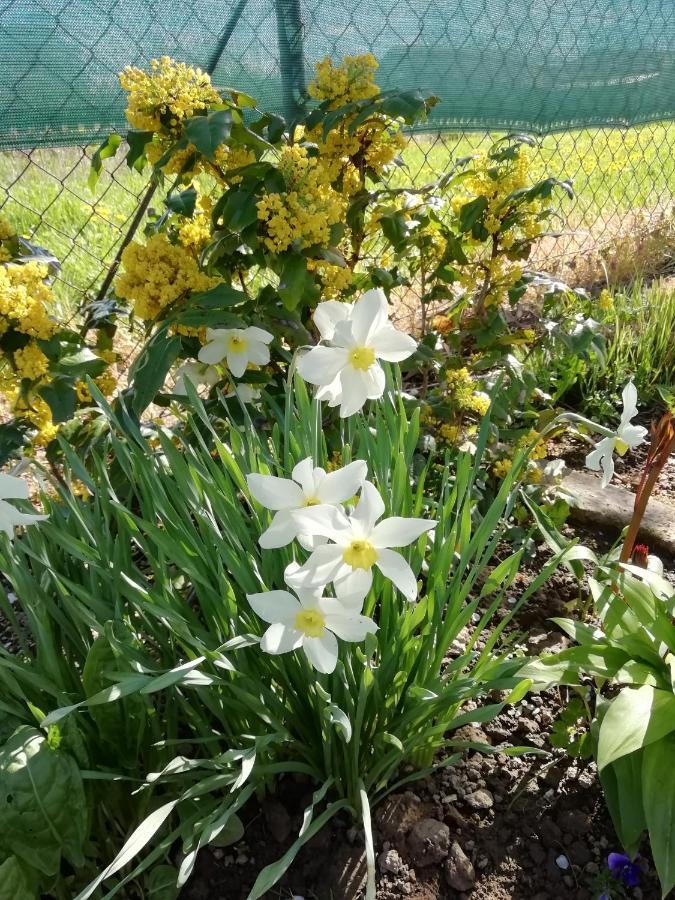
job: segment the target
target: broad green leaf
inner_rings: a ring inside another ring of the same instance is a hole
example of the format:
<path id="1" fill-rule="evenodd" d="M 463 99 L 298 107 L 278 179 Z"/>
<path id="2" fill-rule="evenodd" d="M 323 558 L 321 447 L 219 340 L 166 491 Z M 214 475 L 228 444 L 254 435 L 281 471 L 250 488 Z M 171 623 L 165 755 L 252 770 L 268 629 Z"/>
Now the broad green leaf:
<path id="1" fill-rule="evenodd" d="M 81 377 L 87 375 L 95 377 L 101 374 L 107 367 L 107 363 L 88 348 L 84 347 L 75 353 L 62 357 L 54 368 L 58 371 L 73 377 Z"/>
<path id="2" fill-rule="evenodd" d="M 488 206 L 488 202 L 487 197 L 479 196 L 465 204 L 461 208 L 459 214 L 459 227 L 462 232 L 469 232 L 482 217 Z"/>
<path id="3" fill-rule="evenodd" d="M 662 690 L 658 690 L 648 684 L 638 688 L 624 688 L 611 703 L 602 722 L 599 732 L 597 762 L 599 770 L 621 757 L 647 746 L 675 730 L 675 694 Z"/>
<path id="4" fill-rule="evenodd" d="M 157 331 L 150 339 L 135 362 L 130 373 L 132 384 L 128 391 L 131 401 L 131 407 L 138 416 L 147 408 L 163 385 L 169 370 L 177 358 L 181 345 L 181 338 L 176 335 L 168 336 L 166 325 Z"/>
<path id="5" fill-rule="evenodd" d="M 113 133 L 106 138 L 97 149 L 94 154 L 91 161 L 91 168 L 88 183 L 89 190 L 94 190 L 103 168 L 103 160 L 111 157 L 115 155 L 120 145 L 121 141 L 120 135 Z"/>
<path id="6" fill-rule="evenodd" d="M 77 396 L 75 391 L 73 378 L 63 375 L 55 375 L 49 383 L 41 387 L 38 391 L 39 395 L 45 400 L 51 411 L 53 423 L 57 424 L 69 421 L 73 418 L 77 403 Z"/>
<path id="7" fill-rule="evenodd" d="M 675 885 L 675 735 L 670 734 L 660 740 L 652 743 L 645 748 L 642 771 L 642 783 L 645 818 L 649 832 L 652 855 L 661 885 L 662 896 L 666 897 Z"/>
<path id="8" fill-rule="evenodd" d="M 180 192 L 169 194 L 164 201 L 168 209 L 177 214 L 191 218 L 194 214 L 197 198 L 197 192 L 194 186 L 192 185 Z"/>
<path id="9" fill-rule="evenodd" d="M 153 131 L 129 130 L 126 135 L 126 140 L 129 147 L 126 158 L 128 168 L 134 168 L 138 171 L 142 171 L 146 162 L 145 151 L 146 145 L 151 141 L 154 135 Z"/>
<path id="10" fill-rule="evenodd" d="M 144 892 L 144 896 L 149 900 L 176 900 L 179 893 L 179 888 L 177 884 L 178 872 L 172 865 L 164 864 L 153 868 L 146 881 Z"/>
<path id="11" fill-rule="evenodd" d="M 29 726 L 21 726 L 0 750 L 0 829 L 3 845 L 23 861 L 47 875 L 54 875 L 59 871 L 62 855 L 74 866 L 83 866 L 82 848 L 86 836 L 87 822 L 86 799 L 78 766 L 70 755 L 50 747 L 43 733 Z"/>
<path id="12" fill-rule="evenodd" d="M 27 869 L 16 856 L 12 855 L 0 864 L 0 900 L 36 900 L 37 895 L 37 887 L 29 876 Z"/>
<path id="13" fill-rule="evenodd" d="M 642 773 L 643 750 L 619 758 L 602 770 L 599 774 L 604 793 L 605 800 L 618 836 L 626 852 L 632 856 L 638 850 L 646 824 L 643 806 Z"/>
<path id="14" fill-rule="evenodd" d="M 319 290 L 307 267 L 307 261 L 305 257 L 298 255 L 291 254 L 286 257 L 279 285 L 279 294 L 285 307 L 290 310 L 307 303 L 312 303 L 319 297 Z"/>
<path id="15" fill-rule="evenodd" d="M 200 154 L 213 161 L 215 152 L 228 138 L 232 127 L 232 112 L 226 109 L 217 111 L 204 116 L 197 116 L 187 121 L 184 130 L 184 134 L 187 139 L 196 149 Z"/>

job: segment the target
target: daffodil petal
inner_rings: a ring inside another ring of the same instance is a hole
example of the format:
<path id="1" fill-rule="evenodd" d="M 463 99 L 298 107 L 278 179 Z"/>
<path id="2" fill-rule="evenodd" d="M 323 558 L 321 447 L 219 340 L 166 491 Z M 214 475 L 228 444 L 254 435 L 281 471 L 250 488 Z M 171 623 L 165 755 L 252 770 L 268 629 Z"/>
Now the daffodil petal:
<path id="1" fill-rule="evenodd" d="M 341 382 L 342 392 L 341 396 L 340 417 L 346 418 L 361 410 L 368 398 L 368 390 L 369 382 L 364 373 L 349 367 L 345 367 L 341 373 Z"/>
<path id="2" fill-rule="evenodd" d="M 269 627 L 262 636 L 260 643 L 261 649 L 268 654 L 277 655 L 292 651 L 298 648 L 302 644 L 303 636 L 301 632 L 281 622 L 276 622 Z"/>
<path id="3" fill-rule="evenodd" d="M 356 494 L 365 480 L 367 473 L 367 465 L 365 461 L 357 460 L 340 469 L 328 473 L 317 486 L 317 496 L 323 503 L 334 504 L 345 502 Z"/>
<path id="4" fill-rule="evenodd" d="M 302 647 L 308 659 L 313 667 L 318 671 L 325 674 L 329 674 L 333 672 L 336 666 L 338 657 L 338 645 L 337 638 L 329 631 L 325 631 L 321 637 L 314 638 L 303 636 Z"/>
<path id="5" fill-rule="evenodd" d="M 355 343 L 360 346 L 370 346 L 370 336 L 378 331 L 387 320 L 388 310 L 386 295 L 381 288 L 375 288 L 366 292 L 355 302 L 350 320 Z"/>
<path id="6" fill-rule="evenodd" d="M 384 576 L 388 578 L 409 601 L 414 601 L 417 596 L 417 583 L 413 572 L 409 565 L 399 553 L 389 549 L 378 550 L 378 558 L 375 564 L 380 570 Z"/>
<path id="7" fill-rule="evenodd" d="M 417 349 L 417 343 L 412 337 L 396 329 L 392 324 L 387 322 L 372 336 L 371 345 L 374 349 L 377 357 L 389 362 L 399 362 L 408 358 Z"/>
<path id="8" fill-rule="evenodd" d="M 251 341 L 264 344 L 270 343 L 273 339 L 273 334 L 266 330 L 255 326 L 249 326 L 241 332 L 241 336 L 245 339 Z"/>
<path id="9" fill-rule="evenodd" d="M 281 510 L 276 513 L 267 529 L 260 535 L 258 543 L 261 548 L 266 549 L 274 549 L 286 546 L 297 536 L 297 528 L 294 520 L 289 510 Z"/>
<path id="10" fill-rule="evenodd" d="M 417 539 L 421 534 L 434 528 L 437 523 L 433 520 L 429 520 L 417 518 L 390 517 L 377 524 L 371 534 L 370 541 L 374 547 L 379 548 L 401 547 L 406 546 Z"/>
<path id="11" fill-rule="evenodd" d="M 334 300 L 330 300 L 319 303 L 314 312 L 313 316 L 313 320 L 323 340 L 330 340 L 334 337 L 335 326 L 337 322 L 349 319 L 353 308 L 352 304 Z"/>
<path id="12" fill-rule="evenodd" d="M 0 473 L 0 498 L 5 499 L 29 499 L 29 490 L 27 482 L 21 478 L 7 474 Z"/>
<path id="13" fill-rule="evenodd" d="M 224 341 L 215 340 L 204 345 L 200 350 L 198 356 L 199 361 L 206 364 L 213 365 L 220 363 L 226 357 L 226 345 Z"/>
<path id="14" fill-rule="evenodd" d="M 246 352 L 240 351 L 227 353 L 227 364 L 229 369 L 233 376 L 238 378 L 244 375 L 249 361 L 248 349 Z"/>
<path id="15" fill-rule="evenodd" d="M 370 482 L 364 482 L 359 501 L 351 517 L 352 521 L 356 523 L 363 530 L 364 534 L 369 535 L 373 531 L 376 521 L 384 514 L 385 506 L 383 499 L 375 486 Z"/>
<path id="16" fill-rule="evenodd" d="M 289 574 L 287 569 L 284 577 L 288 585 L 295 588 L 308 588 L 328 584 L 345 566 L 342 556 L 343 552 L 341 548 L 334 544 L 329 544 L 321 546 L 314 550 L 307 562 L 296 571 Z"/>
<path id="17" fill-rule="evenodd" d="M 336 592 L 340 596 L 347 596 L 351 598 L 351 604 L 355 605 L 358 597 L 362 603 L 370 590 L 373 578 L 372 569 L 351 569 L 347 566 L 343 573 L 338 573 L 333 579 Z"/>
<path id="18" fill-rule="evenodd" d="M 266 592 L 247 594 L 247 600 L 252 609 L 260 618 L 269 623 L 277 623 L 294 617 L 301 609 L 301 605 L 298 599 L 289 592 L 282 590 L 274 590 Z"/>
<path id="19" fill-rule="evenodd" d="M 359 614 L 345 614 L 345 610 L 325 614 L 325 618 L 326 628 L 335 634 L 339 639 L 350 642 L 358 642 L 363 641 L 368 633 L 375 633 L 378 627 L 374 621 L 370 618 Z"/>
<path id="20" fill-rule="evenodd" d="M 336 378 L 347 363 L 348 350 L 338 347 L 328 347 L 318 346 L 313 348 L 299 359 L 297 366 L 297 371 L 304 380 L 312 384 L 321 386 L 330 385 Z"/>
<path id="21" fill-rule="evenodd" d="M 294 481 L 273 476 L 256 473 L 252 473 L 247 476 L 247 483 L 250 491 L 255 500 L 267 509 L 274 510 L 287 509 L 301 506 L 305 500 L 301 489 Z"/>

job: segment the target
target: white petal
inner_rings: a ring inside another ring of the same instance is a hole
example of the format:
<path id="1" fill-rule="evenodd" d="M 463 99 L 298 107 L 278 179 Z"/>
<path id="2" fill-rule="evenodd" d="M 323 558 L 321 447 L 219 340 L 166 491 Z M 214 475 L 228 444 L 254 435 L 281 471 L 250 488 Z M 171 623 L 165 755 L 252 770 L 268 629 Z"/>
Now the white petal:
<path id="1" fill-rule="evenodd" d="M 253 610 L 260 618 L 269 623 L 282 622 L 293 618 L 301 609 L 301 605 L 296 597 L 287 591 L 279 590 L 274 590 L 266 592 L 247 594 L 247 600 Z"/>
<path id="2" fill-rule="evenodd" d="M 369 383 L 365 372 L 349 367 L 345 367 L 341 373 L 341 382 L 342 390 L 340 412 L 340 417 L 345 418 L 361 410 L 363 406 L 368 398 L 368 389 Z"/>
<path id="3" fill-rule="evenodd" d="M 370 482 L 366 481 L 363 486 L 360 499 L 351 517 L 352 521 L 361 528 L 364 536 L 369 536 L 375 527 L 375 523 L 383 514 L 385 510 L 385 504 L 377 488 Z"/>
<path id="4" fill-rule="evenodd" d="M 384 393 L 386 382 L 384 371 L 378 362 L 371 366 L 363 373 L 364 377 L 364 381 L 368 399 L 379 399 Z"/>
<path id="5" fill-rule="evenodd" d="M 321 546 L 314 550 L 307 562 L 297 570 L 290 572 L 287 567 L 284 576 L 287 584 L 294 588 L 305 589 L 325 585 L 331 581 L 344 567 L 341 548 L 334 544 L 329 544 Z"/>
<path id="6" fill-rule="evenodd" d="M 317 400 L 326 400 L 331 408 L 340 404 L 342 399 L 342 388 L 341 375 L 339 374 L 330 384 L 320 387 L 315 394 Z"/>
<path id="7" fill-rule="evenodd" d="M 343 321 L 349 319 L 353 308 L 352 304 L 334 300 L 330 300 L 319 303 L 313 315 L 313 320 L 323 340 L 330 340 L 333 338 L 336 322 Z"/>
<path id="8" fill-rule="evenodd" d="M 406 546 L 416 540 L 421 534 L 434 528 L 437 523 L 433 520 L 429 520 L 417 518 L 390 517 L 376 525 L 369 539 L 375 548 L 399 547 Z"/>
<path id="9" fill-rule="evenodd" d="M 388 322 L 372 335 L 371 345 L 374 349 L 378 358 L 391 362 L 399 362 L 409 357 L 417 349 L 417 343 L 412 337 L 398 330 Z"/>
<path id="10" fill-rule="evenodd" d="M 372 585 L 373 576 L 372 569 L 350 569 L 348 566 L 344 571 L 335 576 L 334 581 L 334 585 L 336 593 L 340 598 L 349 598 L 349 608 L 353 607 L 359 602 L 362 604 Z"/>
<path id="11" fill-rule="evenodd" d="M 621 425 L 627 424 L 637 413 L 637 401 L 638 397 L 636 388 L 632 381 L 629 381 L 624 388 L 622 393 L 623 409 L 621 417 Z"/>
<path id="12" fill-rule="evenodd" d="M 320 535 L 328 538 L 344 546 L 350 539 L 352 529 L 347 517 L 341 509 L 335 506 L 324 504 L 317 506 L 307 506 L 294 510 L 293 514 L 298 532 L 303 533 Z"/>
<path id="13" fill-rule="evenodd" d="M 615 439 L 611 437 L 607 437 L 598 442 L 594 451 L 591 451 L 586 457 L 586 465 L 589 469 L 594 470 L 603 469 L 602 487 L 606 487 L 609 483 L 614 472 L 613 453 L 615 443 Z"/>
<path id="14" fill-rule="evenodd" d="M 325 631 L 321 637 L 317 638 L 303 637 L 302 647 L 313 667 L 318 671 L 325 674 L 329 674 L 333 672 L 336 666 L 338 655 L 338 643 L 336 637 L 329 631 Z"/>
<path id="15" fill-rule="evenodd" d="M 203 346 L 198 353 L 198 358 L 200 362 L 212 365 L 219 363 L 225 358 L 227 351 L 225 340 L 214 340 Z"/>
<path id="16" fill-rule="evenodd" d="M 265 330 L 255 326 L 249 326 L 241 332 L 241 336 L 246 340 L 266 344 L 270 343 L 273 339 L 273 334 Z"/>
<path id="17" fill-rule="evenodd" d="M 358 642 L 363 641 L 368 633 L 375 633 L 378 627 L 374 621 L 370 618 L 362 615 L 348 614 L 343 609 L 325 615 L 326 624 L 326 628 L 342 640 L 353 642 Z"/>
<path id="18" fill-rule="evenodd" d="M 300 533 L 295 536 L 299 544 L 306 550 L 311 552 L 328 541 L 326 537 L 319 535 L 315 535 L 304 533 Z"/>
<path id="19" fill-rule="evenodd" d="M 267 529 L 260 535 L 258 543 L 261 548 L 266 549 L 276 549 L 287 545 L 297 536 L 297 528 L 293 518 L 289 510 L 281 510 L 276 513 Z"/>
<path id="20" fill-rule="evenodd" d="M 413 572 L 409 565 L 399 553 L 388 549 L 383 549 L 378 552 L 376 564 L 380 570 L 401 592 L 408 600 L 413 601 L 417 598 L 417 583 Z"/>
<path id="21" fill-rule="evenodd" d="M 294 481 L 273 476 L 256 473 L 252 473 L 247 476 L 247 483 L 250 491 L 255 500 L 267 509 L 275 510 L 295 508 L 303 505 L 304 497 L 301 489 Z"/>
<path id="22" fill-rule="evenodd" d="M 315 496 L 314 463 L 312 457 L 307 457 L 295 465 L 292 471 L 292 479 L 299 484 L 305 498 Z"/>
<path id="23" fill-rule="evenodd" d="M 29 499 L 29 490 L 27 482 L 16 476 L 0 473 L 0 498 L 5 499 Z"/>
<path id="24" fill-rule="evenodd" d="M 316 346 L 299 359 L 297 366 L 297 370 L 301 377 L 309 383 L 322 386 L 331 384 L 347 363 L 347 352 L 344 348 Z"/>
<path id="25" fill-rule="evenodd" d="M 317 497 L 324 503 L 335 504 L 344 502 L 356 494 L 367 477 L 367 463 L 361 460 L 357 460 L 340 469 L 327 474 L 317 487 Z"/>
<path id="26" fill-rule="evenodd" d="M 247 348 L 248 362 L 255 365 L 263 366 L 268 364 L 270 360 L 270 351 L 266 344 L 258 342 L 251 342 Z"/>
<path id="27" fill-rule="evenodd" d="M 276 655 L 285 653 L 297 649 L 302 643 L 303 636 L 301 632 L 285 624 L 279 622 L 271 625 L 262 636 L 260 644 L 261 649 L 266 653 Z"/>
<path id="28" fill-rule="evenodd" d="M 227 352 L 227 364 L 229 369 L 233 376 L 240 377 L 245 373 L 249 360 L 248 350 L 245 352 Z"/>
<path id="29" fill-rule="evenodd" d="M 388 308 L 386 296 L 381 288 L 376 288 L 366 292 L 355 302 L 351 317 L 352 331 L 355 342 L 360 346 L 370 346 L 369 338 L 386 323 L 388 315 Z"/>
<path id="30" fill-rule="evenodd" d="M 628 424 L 619 430 L 618 437 L 631 448 L 634 448 L 643 443 L 649 431 L 643 426 L 637 426 Z"/>
<path id="31" fill-rule="evenodd" d="M 335 581 L 333 586 L 336 596 L 336 601 L 344 608 L 357 614 L 361 612 L 365 596 L 362 591 L 362 586 L 354 593 L 348 591 L 349 583 L 345 583 L 345 579 Z"/>

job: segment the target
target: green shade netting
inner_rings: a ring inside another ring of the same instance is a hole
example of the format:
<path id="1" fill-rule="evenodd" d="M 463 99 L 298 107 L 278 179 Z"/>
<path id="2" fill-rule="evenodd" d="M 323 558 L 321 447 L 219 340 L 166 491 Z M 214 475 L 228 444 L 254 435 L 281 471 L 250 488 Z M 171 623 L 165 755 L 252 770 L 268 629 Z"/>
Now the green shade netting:
<path id="1" fill-rule="evenodd" d="M 316 60 L 370 51 L 380 60 L 379 83 L 385 88 L 427 88 L 442 98 L 426 128 L 436 130 L 492 128 L 540 132 L 585 125 L 626 125 L 672 117 L 675 112 L 675 0 L 383 0 L 365 3 L 336 0 L 41 0 L 0 0 L 0 145 L 4 148 L 91 142 L 124 125 L 124 98 L 115 75 L 126 64 L 144 65 L 151 57 L 168 54 L 210 70 L 217 86 L 235 86 L 258 97 L 261 107 L 283 112 L 301 92 Z"/>

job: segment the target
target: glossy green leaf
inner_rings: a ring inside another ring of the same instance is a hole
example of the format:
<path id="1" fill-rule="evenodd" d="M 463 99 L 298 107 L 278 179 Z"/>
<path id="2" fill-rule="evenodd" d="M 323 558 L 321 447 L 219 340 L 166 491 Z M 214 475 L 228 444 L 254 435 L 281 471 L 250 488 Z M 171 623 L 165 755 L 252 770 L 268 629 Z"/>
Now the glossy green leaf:
<path id="1" fill-rule="evenodd" d="M 675 730 L 675 694 L 662 690 L 658 690 L 648 684 L 638 688 L 624 688 L 612 702 L 604 717 L 599 731 L 597 761 L 599 770 L 621 757 L 647 746 Z"/>
<path id="2" fill-rule="evenodd" d="M 670 734 L 660 740 L 652 743 L 645 748 L 642 770 L 642 783 L 645 819 L 648 827 L 652 854 L 662 889 L 662 896 L 666 897 L 675 885 L 675 735 Z"/>

